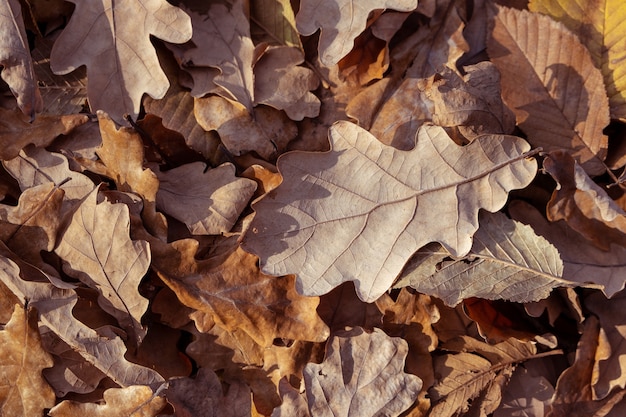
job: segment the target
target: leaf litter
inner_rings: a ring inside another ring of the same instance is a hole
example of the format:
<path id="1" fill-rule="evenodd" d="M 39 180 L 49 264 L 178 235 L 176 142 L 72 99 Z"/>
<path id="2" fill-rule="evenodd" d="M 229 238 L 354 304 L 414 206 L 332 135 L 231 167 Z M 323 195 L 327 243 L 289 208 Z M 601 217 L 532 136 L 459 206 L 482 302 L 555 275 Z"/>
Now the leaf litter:
<path id="1" fill-rule="evenodd" d="M 587 3 L 577 0 L 487 1 L 256 1 L 130 0 L 108 7 L 106 2 L 76 3 L 73 10 L 31 0 L 25 8 L 11 0 L 0 8 L 0 61 L 4 95 L 0 101 L 0 300 L 2 367 L 0 414 L 68 416 L 313 415 L 367 416 L 542 415 L 620 415 L 626 409 L 623 312 L 626 265 L 625 96 L 623 46 L 626 5 L 609 0 Z M 53 45 L 49 58 L 59 91 L 64 75 L 86 65 L 87 114 L 39 114 L 42 109 L 64 109 L 62 94 L 41 93 L 35 75 L 41 51 L 31 55 L 30 35 Z"/>

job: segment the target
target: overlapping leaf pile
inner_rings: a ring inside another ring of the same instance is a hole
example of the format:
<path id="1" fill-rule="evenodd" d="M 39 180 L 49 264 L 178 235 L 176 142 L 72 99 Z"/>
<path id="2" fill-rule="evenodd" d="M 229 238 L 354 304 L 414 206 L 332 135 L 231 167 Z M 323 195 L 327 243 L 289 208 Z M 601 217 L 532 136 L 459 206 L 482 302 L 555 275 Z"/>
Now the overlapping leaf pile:
<path id="1" fill-rule="evenodd" d="M 540 0 L 523 1 L 457 0 L 306 0 L 202 1 L 128 0 L 114 3 L 73 1 L 75 8 L 49 0 L 10 0 L 0 3 L 0 64 L 7 91 L 0 104 L 0 353 L 0 415 L 23 416 L 453 416 L 457 415 L 620 416 L 626 413 L 625 313 L 626 281 L 626 7 L 620 1 Z"/>

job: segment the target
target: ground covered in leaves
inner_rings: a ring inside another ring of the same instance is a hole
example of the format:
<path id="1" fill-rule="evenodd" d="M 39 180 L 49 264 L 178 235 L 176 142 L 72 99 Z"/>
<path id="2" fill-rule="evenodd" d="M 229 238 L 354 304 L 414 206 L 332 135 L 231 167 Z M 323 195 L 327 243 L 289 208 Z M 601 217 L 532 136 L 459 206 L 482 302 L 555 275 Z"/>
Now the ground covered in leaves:
<path id="1" fill-rule="evenodd" d="M 626 6 L 619 0 L 299 0 L 136 0 L 116 1 L 9 0 L 0 2 L 0 63 L 3 82 L 0 112 L 0 416 L 435 416 L 626 416 L 626 195 Z"/>

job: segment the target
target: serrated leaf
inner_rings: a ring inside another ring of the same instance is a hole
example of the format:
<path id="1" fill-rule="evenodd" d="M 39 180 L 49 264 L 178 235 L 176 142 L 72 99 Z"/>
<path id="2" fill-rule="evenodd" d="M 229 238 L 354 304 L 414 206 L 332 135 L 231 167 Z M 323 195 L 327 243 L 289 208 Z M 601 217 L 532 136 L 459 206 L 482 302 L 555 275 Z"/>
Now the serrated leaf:
<path id="1" fill-rule="evenodd" d="M 263 272 L 276 275 L 298 273 L 297 289 L 304 295 L 322 295 L 345 281 L 354 281 L 359 297 L 365 301 L 374 301 L 389 288 L 413 253 L 428 242 L 441 242 L 454 256 L 464 256 L 471 248 L 471 237 L 478 228 L 478 208 L 495 211 L 504 205 L 509 190 L 526 186 L 535 175 L 536 162 L 528 158 L 529 145 L 520 138 L 509 136 L 483 136 L 465 147 L 457 146 L 440 127 L 426 126 L 420 129 L 416 147 L 410 151 L 401 151 L 383 144 L 366 131 L 349 122 L 337 122 L 329 132 L 333 150 L 327 153 L 292 152 L 281 157 L 277 164 L 285 181 L 253 206 L 256 214 L 244 239 L 244 247 L 260 256 Z"/>

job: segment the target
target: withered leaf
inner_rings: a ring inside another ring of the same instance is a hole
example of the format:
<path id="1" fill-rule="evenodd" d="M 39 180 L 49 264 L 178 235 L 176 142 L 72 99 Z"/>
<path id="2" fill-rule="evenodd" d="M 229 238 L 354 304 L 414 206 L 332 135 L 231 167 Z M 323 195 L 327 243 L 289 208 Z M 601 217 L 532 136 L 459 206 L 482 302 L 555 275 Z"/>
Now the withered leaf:
<path id="1" fill-rule="evenodd" d="M 260 26 L 263 31 L 267 31 L 272 38 L 289 47 L 295 47 L 302 50 L 302 44 L 298 33 L 296 29 L 295 13 L 289 0 L 258 0 L 250 4 L 250 15 L 252 21 L 256 24 Z"/>
<path id="2" fill-rule="evenodd" d="M 505 101 L 516 114 L 518 126 L 528 135 L 528 140 L 534 146 L 543 147 L 544 151 L 565 150 L 572 154 L 590 175 L 600 175 L 607 169 L 603 161 L 606 157 L 608 140 L 602 131 L 609 124 L 609 109 L 602 74 L 595 66 L 587 50 L 576 37 L 561 24 L 546 16 L 522 10 L 498 7 L 494 18 L 494 28 L 488 43 L 488 52 L 492 61 L 498 68 L 502 77 L 502 94 Z"/>
<path id="3" fill-rule="evenodd" d="M 0 4 L 0 38 L 2 42 L 0 46 L 0 64 L 3 68 L 1 72 L 1 77 L 9 86 L 16 98 L 18 105 L 22 111 L 31 121 L 35 119 L 35 112 L 41 111 L 43 106 L 42 98 L 36 83 L 35 75 L 22 15 L 21 3 L 17 0 L 8 0 Z"/>
<path id="4" fill-rule="evenodd" d="M 376 9 L 391 9 L 401 11 L 413 11 L 417 6 L 417 0 L 387 0 L 380 2 L 369 0 L 361 1 L 357 3 L 352 0 L 328 0 L 320 2 L 305 0 L 300 3 L 300 8 L 296 17 L 296 26 L 301 35 L 309 36 L 321 29 L 319 44 L 319 54 L 321 62 L 330 68 L 350 52 L 354 44 L 354 40 L 366 27 L 367 19 L 370 12 Z"/>
<path id="5" fill-rule="evenodd" d="M 150 40 L 150 35 L 174 43 L 181 43 L 190 39 L 192 32 L 190 17 L 181 10 L 162 0 L 144 0 L 133 2 L 112 3 L 105 0 L 89 2 L 73 1 L 76 6 L 69 23 L 55 42 L 51 54 L 51 67 L 54 73 L 64 75 L 83 65 L 87 65 L 88 94 L 91 108 L 95 111 L 102 110 L 111 115 L 118 123 L 122 123 L 124 114 L 129 114 L 135 119 L 140 110 L 141 98 L 144 92 L 155 98 L 162 98 L 170 85 L 167 78 L 161 69 L 155 52 Z"/>
<path id="6" fill-rule="evenodd" d="M 438 241 L 454 256 L 464 256 L 471 248 L 471 237 L 478 228 L 478 209 L 496 211 L 505 203 L 508 191 L 526 186 L 535 175 L 537 163 L 528 157 L 529 145 L 520 138 L 509 136 L 483 136 L 465 147 L 457 146 L 439 126 L 425 126 L 419 130 L 416 148 L 410 151 L 401 151 L 382 144 L 368 132 L 349 122 L 337 122 L 328 133 L 334 150 L 318 154 L 294 152 L 282 156 L 277 165 L 284 178 L 283 183 L 254 205 L 256 214 L 244 239 L 244 248 L 260 256 L 263 272 L 276 275 L 298 273 L 297 288 L 304 295 L 322 295 L 345 281 L 354 281 L 358 296 L 365 301 L 374 301 L 389 288 L 413 253 L 427 243 Z"/>
<path id="7" fill-rule="evenodd" d="M 76 401 L 66 400 L 58 404 L 49 411 L 49 415 L 53 417 L 80 417 L 84 416 L 103 417 L 121 416 L 136 417 L 155 417 L 166 406 L 166 400 L 161 396 L 156 395 L 149 386 L 136 385 L 123 388 L 113 388 L 107 389 L 104 393 L 104 404 L 88 403 L 83 403 Z"/>
<path id="8" fill-rule="evenodd" d="M 148 306 L 148 300 L 141 296 L 138 290 L 139 283 L 148 269 L 151 257 L 148 243 L 144 241 L 132 241 L 129 236 L 130 222 L 128 208 L 125 204 L 112 204 L 106 201 L 97 204 L 98 186 L 92 192 L 73 213 L 70 224 L 60 237 L 60 241 L 55 251 L 66 264 L 65 273 L 80 280 L 91 288 L 98 289 L 101 293 L 97 301 L 103 309 L 118 319 L 119 323 L 131 333 L 136 342 L 140 342 L 146 333 L 141 323 L 141 318 Z"/>
<path id="9" fill-rule="evenodd" d="M 156 171 L 160 183 L 157 195 L 157 208 L 186 224 L 192 234 L 211 234 L 216 235 L 229 232 L 252 196 L 256 188 L 256 183 L 248 179 L 235 177 L 235 167 L 231 164 L 224 164 L 208 171 L 205 163 L 199 162 L 188 164 L 163 172 Z"/>
<path id="10" fill-rule="evenodd" d="M 557 249 L 544 238 L 535 234 L 531 227 L 509 219 L 503 213 L 484 213 L 479 217 L 480 227 L 474 235 L 472 247 L 468 255 L 464 258 L 451 259 L 449 253 L 437 245 L 428 245 L 418 250 L 404 271 L 396 287 L 409 285 L 422 293 L 436 296 L 452 307 L 470 297 L 476 297 L 488 299 L 501 299 L 517 302 L 537 301 L 547 297 L 553 288 L 559 286 L 571 286 L 576 284 L 562 279 L 563 264 Z"/>
<path id="11" fill-rule="evenodd" d="M 29 316 L 34 318 L 36 314 L 27 316 L 24 308 L 16 304 L 11 319 L 0 333 L 0 348 L 3 353 L 0 359 L 0 414 L 4 416 L 31 416 L 42 415 L 44 409 L 54 405 L 54 392 L 46 382 L 41 375 L 42 369 L 51 367 L 53 363 L 51 355 L 43 349 L 40 337 L 36 327 L 36 320 L 31 320 Z"/>
<path id="12" fill-rule="evenodd" d="M 356 327 L 351 330 L 338 332 L 328 341 L 325 359 L 321 364 L 309 363 L 304 367 L 304 378 L 309 409 L 312 416 L 373 416 L 377 415 L 398 416 L 414 402 L 423 382 L 415 375 L 408 374 L 403 371 L 405 359 L 408 353 L 407 343 L 402 338 L 391 338 L 379 329 L 375 329 L 372 333 L 365 332 L 362 328 Z"/>

